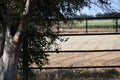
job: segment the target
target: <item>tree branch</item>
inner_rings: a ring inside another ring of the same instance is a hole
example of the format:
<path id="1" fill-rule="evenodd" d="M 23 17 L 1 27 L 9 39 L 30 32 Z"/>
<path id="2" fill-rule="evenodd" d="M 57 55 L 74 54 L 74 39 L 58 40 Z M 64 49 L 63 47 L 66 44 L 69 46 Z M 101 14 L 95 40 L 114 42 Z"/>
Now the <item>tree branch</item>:
<path id="1" fill-rule="evenodd" d="M 37 0 L 26 0 L 26 3 L 24 11 L 20 22 L 19 27 L 13 39 L 14 39 L 14 42 L 18 44 L 18 45 L 22 43 L 24 36 L 26 32 L 26 28 L 27 28 L 30 21 L 31 20 L 34 9 L 35 5 Z"/>

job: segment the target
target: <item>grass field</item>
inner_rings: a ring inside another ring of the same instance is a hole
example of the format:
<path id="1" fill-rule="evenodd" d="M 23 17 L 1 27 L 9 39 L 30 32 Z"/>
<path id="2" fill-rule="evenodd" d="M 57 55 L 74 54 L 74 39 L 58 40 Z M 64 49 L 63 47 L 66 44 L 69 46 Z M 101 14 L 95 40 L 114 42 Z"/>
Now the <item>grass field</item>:
<path id="1" fill-rule="evenodd" d="M 111 19 L 106 20 L 102 19 L 104 20 L 88 20 L 88 27 L 91 28 L 115 28 L 116 22 L 116 20 L 109 20 Z M 86 24 L 86 21 L 74 21 L 76 20 L 68 22 L 69 23 L 64 26 L 66 28 L 75 28 L 73 27 L 81 28 L 85 28 Z M 119 28 L 120 26 L 120 20 L 119 18 L 118 22 Z"/>

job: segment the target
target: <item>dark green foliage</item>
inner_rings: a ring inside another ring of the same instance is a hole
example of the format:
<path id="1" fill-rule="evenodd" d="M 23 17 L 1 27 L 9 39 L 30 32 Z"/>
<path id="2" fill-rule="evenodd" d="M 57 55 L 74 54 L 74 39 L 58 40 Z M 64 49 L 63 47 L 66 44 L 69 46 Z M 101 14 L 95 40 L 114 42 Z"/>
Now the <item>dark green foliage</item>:
<path id="1" fill-rule="evenodd" d="M 34 74 L 29 68 L 28 70 L 28 66 L 29 66 L 34 63 L 39 67 L 41 67 L 46 64 L 48 63 L 48 56 L 50 56 L 46 53 L 44 51 L 53 49 L 52 45 L 54 45 L 58 44 L 54 42 L 57 38 L 58 40 L 57 36 L 51 35 L 53 34 L 47 31 L 43 33 L 42 33 L 38 30 L 42 30 L 37 28 L 39 27 L 36 27 L 32 25 L 28 28 L 28 29 L 26 33 L 22 48 L 21 47 L 21 52 L 19 60 L 19 67 L 24 69 L 22 70 L 24 71 L 21 71 L 22 74 L 20 75 L 28 75 L 28 73 L 30 73 Z M 47 34 L 46 36 L 44 35 Z M 50 41 L 47 40 L 49 39 Z M 55 49 L 57 49 L 56 47 Z"/>
<path id="2" fill-rule="evenodd" d="M 51 50 L 53 48 L 52 45 L 57 45 L 57 43 L 55 43 L 56 38 L 57 39 L 61 39 L 60 40 L 62 39 L 57 37 L 59 36 L 55 36 L 52 31 L 51 27 L 56 24 L 59 25 L 59 20 L 64 20 L 65 17 L 68 17 L 73 15 L 78 10 L 84 6 L 88 3 L 88 1 L 82 0 L 81 1 L 77 0 L 53 0 L 55 1 L 51 0 L 38 0 L 32 19 L 31 24 L 30 22 L 30 27 L 29 27 L 26 29 L 27 33 L 25 37 L 25 41 L 23 42 L 23 46 L 21 50 L 21 58 L 23 53 L 23 56 L 27 56 L 24 58 L 28 59 L 25 61 L 28 61 L 28 65 L 29 65 L 35 62 L 37 64 L 41 67 L 43 65 L 47 63 L 48 59 L 47 60 L 48 54 L 45 54 L 44 50 Z M 58 50 L 57 46 L 56 48 L 53 49 Z M 22 62 L 22 59 L 20 59 L 20 62 Z M 50 20 L 52 19 L 57 19 L 55 20 Z M 77 5 L 80 4 L 82 5 Z M 49 42 L 48 40 L 49 38 Z"/>
<path id="3" fill-rule="evenodd" d="M 59 20 L 64 21 L 64 18 L 69 17 L 70 17 L 76 14 L 76 12 L 85 6 L 89 6 L 91 4 L 90 0 L 38 0 L 36 5 L 35 8 L 34 13 L 33 13 L 31 22 L 29 23 L 29 27 L 24 30 L 26 34 L 24 40 L 21 50 L 21 52 L 19 60 L 19 67 L 22 67 L 26 69 L 27 67 L 33 63 L 35 63 L 39 66 L 41 67 L 47 63 L 48 63 L 48 58 L 46 57 L 50 56 L 43 51 L 47 50 L 51 50 L 54 43 L 55 47 L 54 49 L 57 51 L 59 49 L 56 47 L 57 43 L 55 43 L 56 39 L 60 39 L 62 41 L 64 40 L 62 39 L 57 36 L 53 35 L 53 33 L 51 27 L 56 24 L 58 27 L 59 25 Z M 2 25 L 2 29 L 5 26 L 9 26 L 9 28 L 13 28 L 10 31 L 12 36 L 14 36 L 15 33 L 18 28 L 21 18 L 25 5 L 25 0 L 20 0 L 22 1 L 16 0 L 0 0 L 0 13 L 1 17 L 0 21 L 0 25 Z M 98 1 L 103 3 L 102 0 L 98 0 Z M 50 20 L 52 19 L 57 19 L 55 20 Z M 17 23 L 19 24 L 16 24 Z M 47 36 L 44 36 L 45 35 Z"/>

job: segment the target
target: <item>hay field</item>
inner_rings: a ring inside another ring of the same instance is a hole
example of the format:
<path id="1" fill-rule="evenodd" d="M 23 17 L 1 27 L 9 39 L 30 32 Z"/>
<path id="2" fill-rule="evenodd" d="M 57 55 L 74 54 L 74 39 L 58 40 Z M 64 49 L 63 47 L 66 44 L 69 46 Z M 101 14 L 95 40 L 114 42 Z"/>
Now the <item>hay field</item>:
<path id="1" fill-rule="evenodd" d="M 120 65 L 120 52 L 96 52 L 92 53 L 58 53 L 60 54 L 54 53 L 50 54 L 49 60 L 49 64 L 45 66 L 48 66 L 46 67 L 51 66 L 49 67 L 54 66 L 52 67 L 57 66 L 61 66 L 59 67 L 66 66 L 99 66 L 108 65 L 106 66 L 111 65 Z M 111 49 L 120 49 L 120 35 L 99 35 L 101 36 L 94 35 L 96 36 L 90 35 L 92 36 L 69 36 L 69 40 L 66 42 L 62 42 L 62 43 L 58 41 L 59 44 L 61 48 L 61 50 L 94 50 Z M 66 37 L 67 39 L 67 36 Z"/>

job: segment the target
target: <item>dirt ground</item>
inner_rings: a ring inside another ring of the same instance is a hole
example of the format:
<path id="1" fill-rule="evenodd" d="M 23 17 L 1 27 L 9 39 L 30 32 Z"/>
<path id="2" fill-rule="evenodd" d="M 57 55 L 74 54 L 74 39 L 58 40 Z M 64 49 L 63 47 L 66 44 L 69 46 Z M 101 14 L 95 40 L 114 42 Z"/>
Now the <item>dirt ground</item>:
<path id="1" fill-rule="evenodd" d="M 111 65 L 120 65 L 120 52 L 92 52 L 82 53 L 84 52 L 79 53 L 81 52 L 77 53 L 58 53 L 60 54 L 54 53 L 50 54 L 49 60 L 49 64 L 45 66 L 49 67 L 47 66 L 51 67 L 52 65 L 53 67 L 58 66 L 62 67 L 63 66 L 99 66 L 108 65 L 106 66 Z M 100 36 L 94 35 L 90 35 L 92 36 L 68 36 L 70 37 L 66 36 L 65 38 L 69 38 L 67 42 L 62 42 L 62 43 L 58 41 L 59 44 L 61 48 L 61 50 L 94 50 L 111 49 L 120 49 L 120 35 L 98 35 Z"/>

